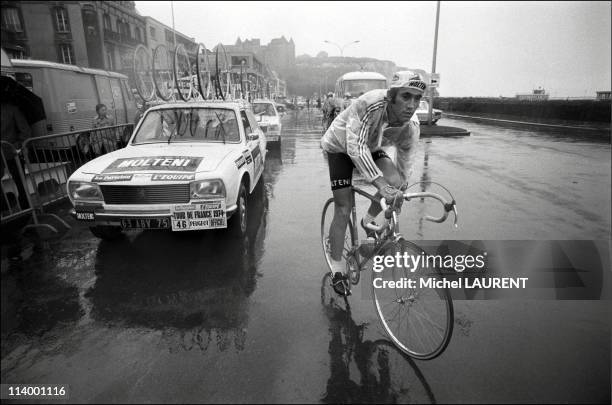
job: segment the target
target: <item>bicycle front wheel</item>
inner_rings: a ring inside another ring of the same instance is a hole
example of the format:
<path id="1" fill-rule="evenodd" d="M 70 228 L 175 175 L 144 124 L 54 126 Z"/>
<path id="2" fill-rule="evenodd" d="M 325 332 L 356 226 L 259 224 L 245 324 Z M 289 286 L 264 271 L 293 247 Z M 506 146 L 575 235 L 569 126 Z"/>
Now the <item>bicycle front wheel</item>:
<path id="1" fill-rule="evenodd" d="M 431 277 L 440 276 L 439 270 L 420 267 L 413 269 L 401 266 L 391 266 L 374 276 L 382 278 L 381 282 L 372 283 L 373 297 L 377 314 L 387 334 L 393 343 L 407 355 L 417 359 L 428 360 L 439 356 L 446 348 L 451 338 L 454 320 L 452 300 L 449 291 L 445 289 L 420 288 L 419 279 L 429 273 Z M 390 244 L 380 255 L 398 257 L 411 256 L 422 256 L 423 250 L 416 245 L 401 239 Z M 409 280 L 414 280 L 414 288 L 409 288 L 408 284 Z M 395 283 L 382 284 L 387 281 Z"/>
<path id="2" fill-rule="evenodd" d="M 321 221 L 321 240 L 323 251 L 328 267 L 331 272 L 331 246 L 329 236 L 329 232 L 334 214 L 334 199 L 330 198 L 325 204 L 323 209 Z M 357 236 L 355 236 L 351 218 L 350 217 L 347 225 L 348 229 L 345 233 L 344 241 L 342 251 L 342 259 L 346 265 L 347 260 L 349 261 L 353 270 L 349 272 L 349 276 L 353 284 L 357 283 L 359 279 L 359 270 L 354 262 L 354 259 L 349 254 L 357 241 Z"/>

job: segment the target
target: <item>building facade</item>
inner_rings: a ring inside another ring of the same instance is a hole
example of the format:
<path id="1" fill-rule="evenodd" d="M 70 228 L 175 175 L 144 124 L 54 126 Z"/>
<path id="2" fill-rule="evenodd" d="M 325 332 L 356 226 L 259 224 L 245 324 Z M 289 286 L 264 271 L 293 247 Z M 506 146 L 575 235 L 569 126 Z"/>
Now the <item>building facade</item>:
<path id="1" fill-rule="evenodd" d="M 145 19 L 136 12 L 134 1 L 1 1 L 2 25 L 2 46 L 12 58 L 29 58 L 102 69 L 130 75 L 132 68 L 132 57 L 134 49 L 140 44 L 146 45 Z"/>
<path id="2" fill-rule="evenodd" d="M 284 36 L 272 39 L 268 45 L 262 45 L 260 39 L 255 38 L 242 41 L 239 37 L 233 47 L 252 52 L 261 60 L 272 69 L 285 78 L 287 72 L 295 67 L 295 45 L 293 39 L 288 40 Z"/>
<path id="3" fill-rule="evenodd" d="M 89 66 L 84 27 L 82 22 L 81 7 L 77 2 L 10 1 L 3 1 L 0 3 L 1 9 L 1 45 L 10 58 L 24 59 L 29 58 L 85 66 Z"/>
<path id="4" fill-rule="evenodd" d="M 276 38 L 271 40 L 267 47 L 266 54 L 266 61 L 274 70 L 285 76 L 287 71 L 291 69 L 295 66 L 295 45 L 293 39 L 288 40 L 283 36 L 280 38 Z"/>
<path id="5" fill-rule="evenodd" d="M 174 59 L 175 45 L 176 40 L 176 46 L 183 45 L 193 63 L 195 63 L 195 61 L 198 45 L 195 40 L 195 38 L 189 37 L 177 31 L 173 31 L 172 28 L 151 17 L 145 16 L 146 32 L 146 37 L 149 50 L 152 56 L 159 45 L 164 45 L 166 48 L 171 62 Z"/>
<path id="6" fill-rule="evenodd" d="M 232 74 L 232 81 L 235 86 L 236 93 L 233 97 L 249 99 L 263 97 L 267 84 L 268 79 L 267 74 L 267 68 L 261 57 L 255 52 L 241 46 L 235 45 L 224 46 L 230 66 Z M 213 49 L 213 56 L 215 51 Z"/>

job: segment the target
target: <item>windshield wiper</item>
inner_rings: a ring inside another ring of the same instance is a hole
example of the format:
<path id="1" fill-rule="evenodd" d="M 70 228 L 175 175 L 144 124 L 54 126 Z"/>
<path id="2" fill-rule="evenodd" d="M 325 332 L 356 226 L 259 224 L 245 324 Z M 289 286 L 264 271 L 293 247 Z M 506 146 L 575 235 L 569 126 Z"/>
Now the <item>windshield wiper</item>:
<path id="1" fill-rule="evenodd" d="M 170 134 L 168 140 L 168 144 L 170 144 L 170 142 L 173 136 L 177 131 L 178 127 L 178 121 L 176 115 L 176 110 L 175 112 L 175 125 L 174 129 Z M 162 115 L 162 124 L 163 122 L 163 113 Z M 162 129 L 163 131 L 163 126 Z"/>
<path id="2" fill-rule="evenodd" d="M 216 115 L 218 120 L 222 131 L 223 137 L 223 141 L 225 145 L 226 143 L 225 134 L 225 130 L 221 119 L 218 113 L 215 110 L 215 115 Z"/>

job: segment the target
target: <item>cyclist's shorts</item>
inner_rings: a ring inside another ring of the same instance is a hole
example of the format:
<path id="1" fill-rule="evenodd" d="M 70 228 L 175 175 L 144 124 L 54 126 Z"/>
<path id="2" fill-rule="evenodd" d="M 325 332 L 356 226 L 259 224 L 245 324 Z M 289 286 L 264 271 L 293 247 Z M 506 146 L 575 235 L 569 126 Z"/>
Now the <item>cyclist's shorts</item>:
<path id="1" fill-rule="evenodd" d="M 347 154 L 341 153 L 327 153 L 331 186 L 332 191 L 352 186 L 352 178 L 353 170 L 355 166 L 351 159 Z M 383 150 L 372 152 L 372 159 L 376 161 L 383 158 L 391 159 Z"/>

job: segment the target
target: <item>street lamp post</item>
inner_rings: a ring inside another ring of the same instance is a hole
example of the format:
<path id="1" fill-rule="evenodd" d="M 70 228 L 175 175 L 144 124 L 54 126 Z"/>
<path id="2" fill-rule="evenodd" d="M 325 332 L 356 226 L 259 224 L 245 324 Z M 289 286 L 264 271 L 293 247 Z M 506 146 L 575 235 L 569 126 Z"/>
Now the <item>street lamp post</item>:
<path id="1" fill-rule="evenodd" d="M 244 67 L 246 62 L 243 58 L 241 61 L 240 69 L 241 67 L 240 74 L 240 86 L 241 98 L 244 99 L 245 99 L 244 83 Z"/>
<path id="2" fill-rule="evenodd" d="M 352 41 L 342 46 L 339 45 L 333 42 L 326 40 L 323 41 L 326 43 L 331 44 L 337 46 L 340 51 L 340 56 L 343 57 L 343 50 L 347 47 L 353 44 L 359 43 L 360 41 L 358 40 Z"/>

